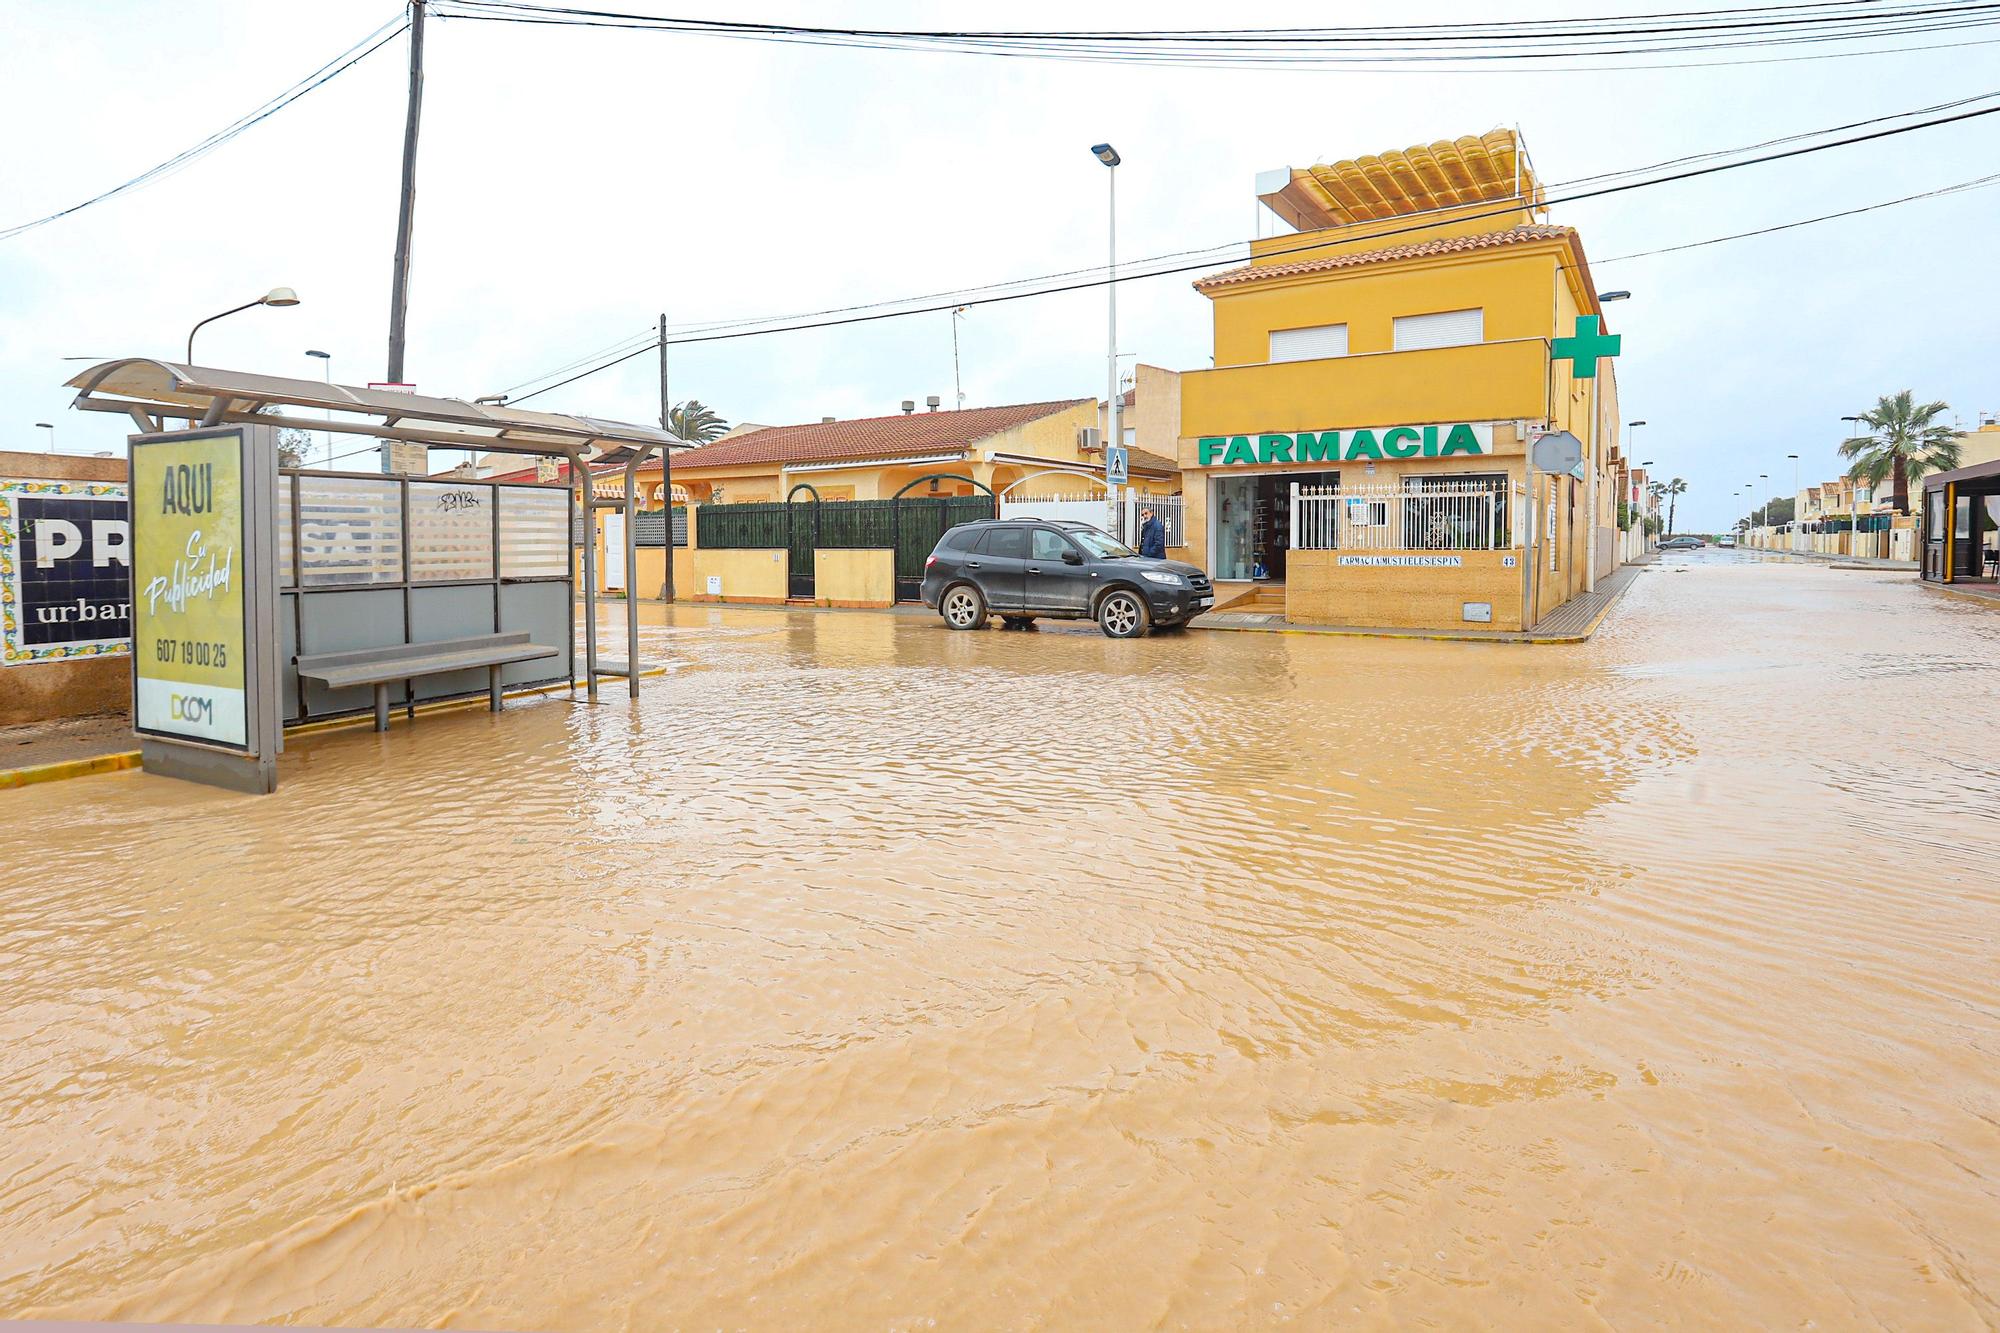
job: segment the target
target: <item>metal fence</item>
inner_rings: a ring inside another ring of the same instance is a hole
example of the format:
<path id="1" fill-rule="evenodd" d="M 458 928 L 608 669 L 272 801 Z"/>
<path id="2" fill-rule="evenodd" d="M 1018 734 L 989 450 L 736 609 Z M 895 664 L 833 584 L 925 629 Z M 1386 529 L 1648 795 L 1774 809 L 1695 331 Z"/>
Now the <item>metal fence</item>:
<path id="1" fill-rule="evenodd" d="M 640 547 L 661 548 L 666 545 L 667 510 L 640 510 L 635 515 L 635 545 Z M 675 505 L 672 510 L 672 545 L 683 548 L 688 547 L 688 529 L 687 510 L 684 505 Z"/>
<path id="2" fill-rule="evenodd" d="M 1386 485 L 1340 488 L 1291 487 L 1291 548 L 1314 550 L 1496 550 L 1509 548 L 1509 485 L 1503 480 L 1427 482 L 1412 486 Z"/>
<path id="3" fill-rule="evenodd" d="M 696 523 L 696 542 L 701 549 L 781 549 L 787 546 L 787 506 L 781 502 L 707 504 L 700 507 Z"/>

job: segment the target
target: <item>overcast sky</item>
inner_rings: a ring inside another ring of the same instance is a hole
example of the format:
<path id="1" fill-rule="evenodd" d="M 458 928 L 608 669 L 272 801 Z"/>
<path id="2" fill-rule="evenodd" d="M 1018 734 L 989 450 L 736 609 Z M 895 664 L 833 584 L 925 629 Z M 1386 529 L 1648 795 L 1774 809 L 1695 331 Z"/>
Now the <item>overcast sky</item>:
<path id="1" fill-rule="evenodd" d="M 1094 265 L 1104 254 L 1105 171 L 1087 149 L 1107 138 L 1120 149 L 1120 254 L 1140 257 L 1252 235 L 1255 173 L 1518 124 L 1544 180 L 1560 181 L 1986 92 L 2000 83 L 1994 47 L 1688 70 L 1519 74 L 1187 71 L 785 46 L 645 33 L 432 21 L 409 330 L 408 374 L 424 391 L 464 397 L 501 390 L 645 330 L 663 308 L 675 323 L 810 310 Z M 1609 258 L 1936 188 L 2000 169 L 2000 116 L 1555 210 L 1581 231 L 1600 286 L 1635 291 L 1614 313 L 1627 418 L 1646 418 L 1634 454 L 1690 481 L 1681 526 L 1716 529 L 1744 510 L 1736 494 L 1761 472 L 1790 494 L 1792 451 L 1809 481 L 1834 474 L 1840 418 L 1902 387 L 1946 401 L 1968 425 L 1999 403 L 2000 267 L 1991 259 L 2000 189 L 1977 191 L 1761 238 L 1619 264 Z M 300 307 L 249 311 L 203 330 L 196 360 L 275 373 L 318 374 L 305 348 L 329 350 L 336 380 L 382 378 L 407 56 L 402 40 L 173 177 L 0 244 L 0 447 L 42 450 L 50 420 L 66 453 L 123 448 L 119 420 L 67 411 L 68 357 L 179 356 L 190 323 L 282 283 L 298 289 Z M 394 15 L 394 0 L 0 1 L 0 227 L 42 215 L 118 183 L 220 128 Z M 953 394 L 950 322 L 930 316 L 675 349 L 674 393 L 765 424 L 895 412 L 899 399 Z M 976 309 L 962 322 L 962 379 L 969 406 L 1102 393 L 1105 301 L 1099 290 Z M 1329 23 L 1326 5 L 847 5 L 633 0 L 616 8 L 870 26 L 1179 27 Z M 1208 305 L 1182 274 L 1122 287 L 1121 350 L 1178 370 L 1209 363 Z M 644 422 L 657 414 L 656 365 L 647 356 L 532 404 Z M 1488 5 L 1349 3 L 1339 21 L 1355 24 L 1488 18 Z M 1509 7 L 1510 18 L 1603 11 L 1547 4 Z"/>

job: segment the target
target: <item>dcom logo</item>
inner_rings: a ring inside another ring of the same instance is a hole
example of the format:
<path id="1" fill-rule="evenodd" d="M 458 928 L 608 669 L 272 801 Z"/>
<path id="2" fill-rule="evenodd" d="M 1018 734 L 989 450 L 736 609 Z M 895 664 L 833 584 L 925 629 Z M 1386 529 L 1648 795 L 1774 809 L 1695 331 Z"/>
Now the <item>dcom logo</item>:
<path id="1" fill-rule="evenodd" d="M 212 697 L 171 694 L 170 699 L 170 715 L 173 720 L 190 722 L 212 727 L 214 723 L 214 701 Z"/>

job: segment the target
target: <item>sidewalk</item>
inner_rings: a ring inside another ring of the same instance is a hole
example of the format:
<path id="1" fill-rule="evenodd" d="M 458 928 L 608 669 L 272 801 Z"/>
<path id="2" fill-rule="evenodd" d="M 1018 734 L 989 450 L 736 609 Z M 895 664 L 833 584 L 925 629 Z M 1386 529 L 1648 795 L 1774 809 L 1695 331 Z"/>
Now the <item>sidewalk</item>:
<path id="1" fill-rule="evenodd" d="M 138 745 L 127 714 L 119 713 L 79 718 L 67 718 L 0 728 L 0 789 L 99 772 L 107 772 L 138 766 Z"/>
<path id="2" fill-rule="evenodd" d="M 1918 562 L 1869 557 L 1854 557 L 1807 551 L 1778 550 L 1754 548 L 1738 548 L 1747 554 L 1793 558 L 1824 563 L 1835 569 L 1879 569 L 1916 573 L 1920 567 Z"/>
<path id="3" fill-rule="evenodd" d="M 1590 639 L 1618 599 L 1644 569 L 1655 560 L 1649 555 L 1622 567 L 1600 580 L 1594 592 L 1580 595 L 1542 619 L 1529 631 L 1461 629 L 1416 629 L 1374 626 L 1338 626 L 1289 622 L 1280 614 L 1215 612 L 1195 618 L 1189 628 L 1215 630 L 1396 638 L 1446 641 L 1533 644 L 1576 644 Z"/>

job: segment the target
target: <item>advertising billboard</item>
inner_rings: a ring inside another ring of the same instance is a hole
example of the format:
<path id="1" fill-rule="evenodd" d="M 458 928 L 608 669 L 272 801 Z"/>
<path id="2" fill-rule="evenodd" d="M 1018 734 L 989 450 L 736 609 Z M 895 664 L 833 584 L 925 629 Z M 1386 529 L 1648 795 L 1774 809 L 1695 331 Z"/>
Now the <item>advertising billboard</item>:
<path id="1" fill-rule="evenodd" d="M 139 733 L 246 751 L 252 749 L 249 716 L 250 658 L 247 652 L 245 434 L 241 428 L 175 437 L 133 440 L 131 487 L 134 522 L 131 571 L 135 728 Z"/>
<path id="2" fill-rule="evenodd" d="M 117 483 L 0 479 L 0 664 L 11 666 L 120 654 L 129 648 L 130 558 L 129 528 L 125 486 Z"/>

